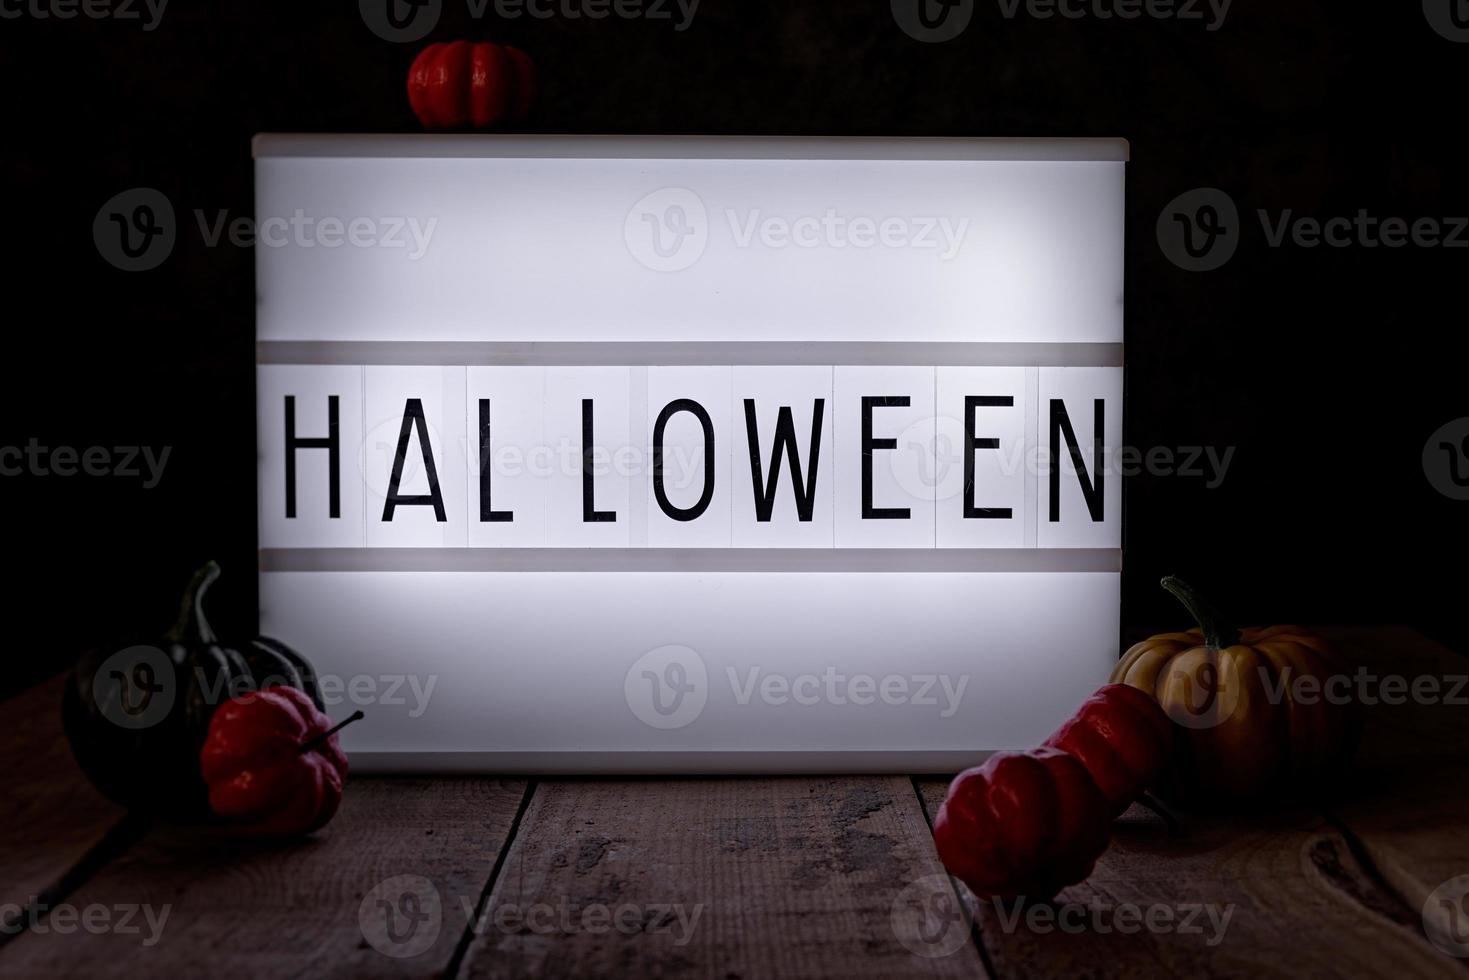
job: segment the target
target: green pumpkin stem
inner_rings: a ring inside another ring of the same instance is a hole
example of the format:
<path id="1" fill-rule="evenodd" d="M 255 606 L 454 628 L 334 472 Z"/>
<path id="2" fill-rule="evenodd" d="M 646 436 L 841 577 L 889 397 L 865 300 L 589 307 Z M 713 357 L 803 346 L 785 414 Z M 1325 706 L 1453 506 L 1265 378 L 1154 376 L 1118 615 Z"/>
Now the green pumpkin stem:
<path id="1" fill-rule="evenodd" d="M 1238 644 L 1240 637 L 1240 631 L 1228 623 L 1222 615 L 1193 588 L 1176 576 L 1167 576 L 1161 580 L 1161 586 L 1180 601 L 1195 620 L 1204 635 L 1206 647 L 1211 650 L 1219 650 Z"/>
<path id="2" fill-rule="evenodd" d="M 362 710 L 357 710 L 351 715 L 331 728 L 301 745 L 298 751 L 303 754 L 319 746 L 332 736 L 349 725 L 364 718 L 365 714 Z"/>
<path id="3" fill-rule="evenodd" d="M 216 562 L 210 561 L 194 573 L 183 595 L 178 616 L 173 626 L 164 638 L 173 643 L 195 643 L 205 645 L 214 644 L 217 639 L 208 622 L 203 610 L 203 600 L 209 588 L 220 576 L 222 570 Z"/>

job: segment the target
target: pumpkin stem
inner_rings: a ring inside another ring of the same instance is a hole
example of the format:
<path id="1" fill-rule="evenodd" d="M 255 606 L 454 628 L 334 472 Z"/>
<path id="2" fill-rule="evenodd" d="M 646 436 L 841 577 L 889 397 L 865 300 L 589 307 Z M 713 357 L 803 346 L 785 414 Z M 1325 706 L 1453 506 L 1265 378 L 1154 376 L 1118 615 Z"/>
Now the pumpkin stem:
<path id="1" fill-rule="evenodd" d="M 1238 629 L 1227 623 L 1219 612 L 1188 584 L 1174 576 L 1167 576 L 1161 580 L 1162 587 L 1180 601 L 1193 617 L 1204 635 L 1206 647 L 1210 650 L 1219 650 L 1238 644 L 1240 637 Z"/>
<path id="2" fill-rule="evenodd" d="M 331 728 L 301 745 L 298 750 L 302 755 L 315 748 L 344 728 L 357 721 L 362 720 L 365 716 L 364 711 L 358 710 L 351 715 Z"/>
<path id="3" fill-rule="evenodd" d="M 221 570 L 217 562 L 210 561 L 194 573 L 184 593 L 176 621 L 164 638 L 171 643 L 193 642 L 204 645 L 214 644 L 217 639 L 209 624 L 203 610 L 203 600 L 209 588 L 220 576 Z"/>

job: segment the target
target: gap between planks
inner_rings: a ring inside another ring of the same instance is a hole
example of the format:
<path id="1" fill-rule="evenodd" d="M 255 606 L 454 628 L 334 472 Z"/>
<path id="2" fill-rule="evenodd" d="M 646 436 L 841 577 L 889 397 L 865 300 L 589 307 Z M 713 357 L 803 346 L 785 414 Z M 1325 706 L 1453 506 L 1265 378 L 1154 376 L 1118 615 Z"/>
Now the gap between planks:
<path id="1" fill-rule="evenodd" d="M 971 977 L 988 975 L 960 916 L 949 920 L 933 900 L 954 893 L 933 849 L 931 835 L 909 778 L 877 776 L 541 781 L 474 926 L 460 977 L 649 975 L 662 977 L 907 976 Z M 958 941 L 936 950 L 935 939 Z"/>
<path id="2" fill-rule="evenodd" d="M 0 915 L 7 926 L 25 918 L 32 900 L 54 900 L 64 895 L 138 831 L 136 821 L 125 821 L 125 811 L 107 800 L 91 787 L 74 761 L 61 724 L 61 702 L 66 676 L 57 676 L 0 703 L 0 763 L 6 776 L 0 784 L 0 817 L 5 825 L 6 846 L 0 849 L 0 906 L 7 914 Z M 14 933 L 0 933 L 0 947 Z"/>
<path id="3" fill-rule="evenodd" d="M 473 911 L 461 898 L 479 895 L 503 854 L 510 829 L 528 794 L 523 781 L 460 779 L 354 779 L 336 818 L 323 831 L 303 841 L 271 842 L 234 838 L 217 828 L 159 826 L 74 891 L 67 903 L 78 908 L 140 908 L 167 915 L 151 945 L 146 934 L 83 930 L 60 935 L 52 928 L 23 932 L 0 953 L 0 974 L 9 977 L 128 977 L 146 975 L 240 977 L 320 975 L 363 977 L 424 977 L 441 975 L 449 966 Z"/>
<path id="4" fill-rule="evenodd" d="M 985 967 L 985 971 L 990 977 L 997 978 L 1001 976 L 985 943 L 983 934 L 975 914 L 974 897 L 962 882 L 946 872 L 955 907 L 963 910 L 969 925 L 970 939 Z M 947 782 L 940 783 L 932 778 L 914 776 L 910 778 L 912 790 L 927 824 L 932 829 L 938 808 L 942 803 L 947 790 Z M 925 796 L 924 784 L 942 785 L 942 790 L 932 801 Z"/>

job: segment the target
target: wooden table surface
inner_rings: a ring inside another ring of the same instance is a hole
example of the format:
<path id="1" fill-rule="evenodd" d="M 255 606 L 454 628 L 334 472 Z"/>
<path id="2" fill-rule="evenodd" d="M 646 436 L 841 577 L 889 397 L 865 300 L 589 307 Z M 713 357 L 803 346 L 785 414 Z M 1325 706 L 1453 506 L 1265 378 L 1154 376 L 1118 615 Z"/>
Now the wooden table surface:
<path id="1" fill-rule="evenodd" d="M 352 779 L 336 821 L 313 839 L 293 844 L 239 843 L 216 832 L 135 822 L 91 791 L 72 761 L 58 722 L 59 680 L 0 704 L 4 846 L 0 851 L 0 977 L 552 976 L 759 977 L 1037 976 L 1469 977 L 1469 962 L 1440 950 L 1458 937 L 1469 955 L 1469 905 L 1439 887 L 1469 872 L 1468 690 L 1462 684 L 1469 662 L 1407 628 L 1328 630 L 1371 676 L 1440 677 L 1440 704 L 1373 704 L 1354 779 L 1325 804 L 1249 816 L 1182 815 L 1175 831 L 1138 806 L 1117 822 L 1111 848 L 1088 881 L 1065 891 L 1053 905 L 1022 908 L 975 899 L 943 873 L 929 830 L 947 781 L 903 776 L 646 780 Z M 17 911 L 26 905 L 52 910 L 42 918 Z"/>

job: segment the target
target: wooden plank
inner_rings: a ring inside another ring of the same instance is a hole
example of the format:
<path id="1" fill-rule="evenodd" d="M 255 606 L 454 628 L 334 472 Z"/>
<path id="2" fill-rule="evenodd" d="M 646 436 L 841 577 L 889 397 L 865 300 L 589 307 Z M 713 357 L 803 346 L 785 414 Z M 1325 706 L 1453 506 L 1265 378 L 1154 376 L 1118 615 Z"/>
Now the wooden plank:
<path id="1" fill-rule="evenodd" d="M 931 836 L 910 781 L 902 777 L 735 779 L 541 783 L 500 874 L 464 963 L 463 976 L 835 977 L 976 976 L 985 972 L 965 924 L 955 915 L 951 933 L 941 899 L 955 897 L 933 851 Z"/>
<path id="2" fill-rule="evenodd" d="M 1065 933 L 1042 916 L 1039 932 L 1015 917 L 1013 905 L 977 901 L 963 888 L 964 900 L 972 907 L 987 954 L 1001 977 L 1073 973 L 1094 977 L 1126 976 L 1140 973 L 1185 976 L 1435 977 L 1461 965 L 1433 948 L 1422 934 L 1421 898 L 1402 892 L 1402 875 L 1431 888 L 1454 874 L 1469 872 L 1469 850 L 1461 830 L 1469 802 L 1455 761 L 1462 758 L 1463 738 L 1447 738 L 1464 719 L 1422 714 L 1410 707 L 1373 711 L 1353 780 L 1347 780 L 1333 813 L 1299 807 L 1272 814 L 1184 815 L 1181 835 L 1172 838 L 1160 818 L 1135 806 L 1114 827 L 1114 842 L 1088 881 L 1063 892 L 1057 902 L 1087 923 L 1079 932 Z M 1329 630 L 1361 662 L 1402 672 L 1454 666 L 1409 630 Z M 1172 916 L 1172 927 L 1125 934 L 1099 930 L 1123 903 Z M 1212 909 L 1217 921 L 1230 909 L 1228 924 L 1220 931 L 1204 913 L 1202 934 L 1183 934 L 1179 929 L 1185 906 Z M 928 814 L 935 814 L 947 789 L 946 780 L 918 780 Z"/>
<path id="3" fill-rule="evenodd" d="M 988 956 L 999 977 L 1273 976 L 1430 978 L 1443 976 L 1448 963 L 1425 942 L 1413 917 L 1353 859 L 1348 841 L 1319 814 L 1301 810 L 1256 817 L 1185 817 L 1181 834 L 1171 838 L 1161 819 L 1136 806 L 1115 823 L 1112 845 L 1087 881 L 1062 892 L 1055 905 L 1066 912 L 1067 930 L 1041 912 L 1037 920 L 1016 919 L 1014 903 L 978 900 L 963 888 Z M 946 788 L 943 780 L 924 780 L 921 785 L 929 811 L 936 813 Z M 1155 918 L 1151 929 L 1141 918 L 1151 910 Z"/>
<path id="4" fill-rule="evenodd" d="M 1410 629 L 1384 629 L 1368 631 L 1339 631 L 1336 637 L 1366 674 L 1354 688 L 1366 711 L 1368 730 L 1359 755 L 1352 790 L 1331 806 L 1338 819 L 1353 837 L 1363 857 L 1433 934 L 1463 955 L 1469 955 L 1469 926 L 1464 919 L 1462 897 L 1468 880 L 1446 895 L 1438 889 L 1469 873 L 1469 755 L 1469 660 Z"/>
<path id="5" fill-rule="evenodd" d="M 245 844 L 204 830 L 159 829 L 67 899 L 70 908 L 104 910 L 115 924 L 124 905 L 168 912 L 155 946 L 146 916 L 134 913 L 136 932 L 29 933 L 0 950 L 0 974 L 17 977 L 148 973 L 430 975 L 455 967 L 456 944 L 467 942 L 463 975 L 607 975 L 981 975 L 987 965 L 943 902 L 948 889 L 910 783 L 899 778 L 549 782 L 532 799 L 510 852 L 501 854 L 524 800 L 525 784 L 470 780 L 422 781 L 353 780 L 338 819 L 314 841 L 291 845 Z M 1062 894 L 1058 907 L 1083 927 L 1075 933 L 1036 918 L 1011 923 L 1014 907 L 979 902 L 973 913 L 996 976 L 1182 975 L 1443 976 L 1463 965 L 1433 949 L 1421 934 L 1422 895 L 1469 868 L 1463 824 L 1469 801 L 1462 706 L 1374 704 L 1356 775 L 1326 814 L 1305 810 L 1247 817 L 1188 816 L 1178 838 L 1138 807 L 1117 823 L 1114 845 L 1089 881 Z M 58 729 L 59 686 L 41 687 L 0 707 L 0 744 L 10 768 L 2 791 L 10 845 L 0 852 L 4 895 L 38 893 L 88 849 L 119 814 L 83 784 Z M 1466 661 L 1408 630 L 1332 631 L 1359 661 L 1380 673 L 1440 677 L 1445 696 Z M 1116 912 L 1125 905 L 1167 911 L 1170 926 L 1122 934 Z M 392 941 L 384 926 L 409 922 L 404 875 L 413 877 L 425 923 Z M 943 797 L 944 780 L 918 783 L 931 815 Z M 483 910 L 475 907 L 499 855 L 505 865 Z M 1195 904 L 1215 910 L 1192 920 L 1199 932 L 1178 931 Z"/>
<path id="6" fill-rule="evenodd" d="M 476 898 L 486 886 L 525 797 L 525 783 L 467 779 L 421 780 L 353 779 L 335 821 L 313 838 L 300 842 L 270 843 L 231 839 L 216 829 L 160 827 L 71 896 L 66 903 L 80 920 L 91 910 L 107 910 L 109 927 L 57 934 L 56 911 L 41 926 L 21 935 L 0 952 L 0 975 L 29 977 L 190 976 L 233 977 L 347 975 L 355 977 L 436 975 L 450 964 L 469 917 L 460 897 Z M 113 927 L 130 907 L 135 934 Z"/>
<path id="7" fill-rule="evenodd" d="M 0 794 L 0 826 L 4 826 L 5 844 L 0 851 L 0 921 L 62 880 L 123 816 L 124 811 L 94 791 L 74 761 L 62 730 L 60 709 L 64 678 L 54 678 L 0 704 Z"/>

